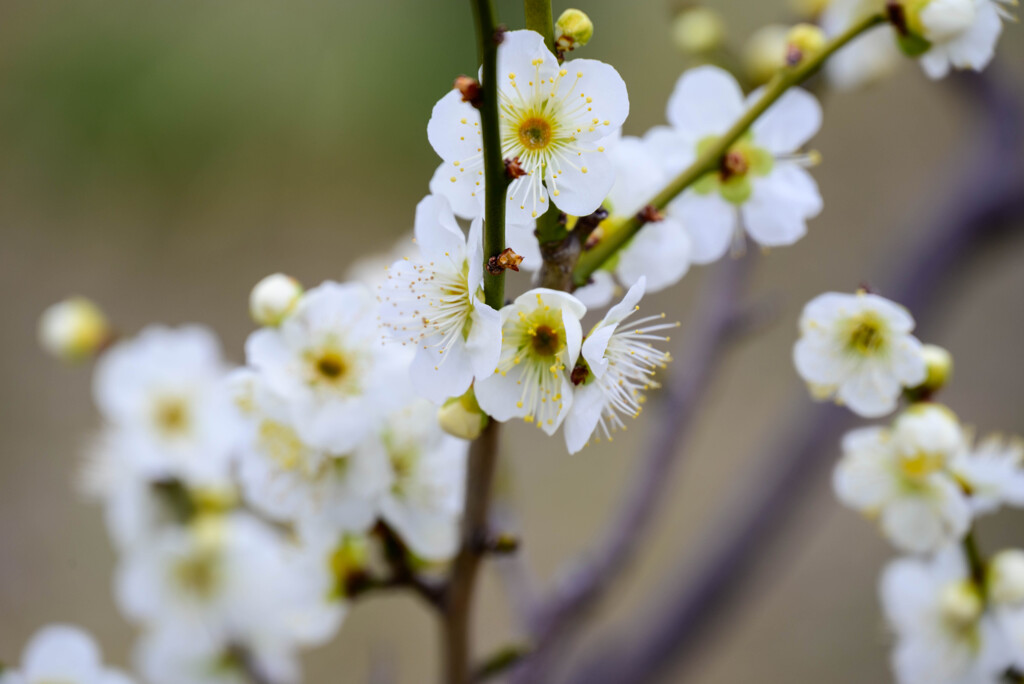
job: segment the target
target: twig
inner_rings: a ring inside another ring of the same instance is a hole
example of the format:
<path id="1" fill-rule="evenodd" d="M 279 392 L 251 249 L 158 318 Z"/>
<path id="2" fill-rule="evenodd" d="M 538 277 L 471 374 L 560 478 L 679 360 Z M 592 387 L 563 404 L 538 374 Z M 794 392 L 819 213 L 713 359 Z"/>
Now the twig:
<path id="1" fill-rule="evenodd" d="M 822 456 L 834 448 L 837 438 L 855 421 L 847 411 L 827 404 L 809 410 L 805 408 L 768 459 L 774 478 L 747 489 L 753 504 L 732 531 L 718 537 L 723 541 L 705 555 L 709 559 L 694 581 L 684 580 L 668 591 L 660 590 L 657 607 L 647 611 L 629 637 L 608 638 L 565 679 L 571 684 L 635 684 L 654 680 L 671 663 L 679 663 L 695 653 L 715 622 L 722 622 L 731 601 L 754 572 L 757 559 L 764 556 L 810 484 L 829 462 Z M 886 295 L 906 305 L 924 327 L 935 303 L 970 258 L 1005 233 L 1013 220 L 1024 216 L 1024 165 L 1017 156 L 1023 138 L 1021 108 L 991 74 L 958 77 L 955 82 L 966 86 L 985 111 L 985 131 L 972 149 L 977 150 L 973 164 L 964 164 L 964 174 L 950 191 L 936 196 L 945 198 L 926 230 L 918 231 L 918 239 L 899 255 Z"/>
<path id="2" fill-rule="evenodd" d="M 512 681 L 522 683 L 545 681 L 550 658 L 557 654 L 565 633 L 602 596 L 608 585 L 626 566 L 658 506 L 670 478 L 669 474 L 677 461 L 678 444 L 685 438 L 700 407 L 700 400 L 737 324 L 738 302 L 745 274 L 749 269 L 752 255 L 742 259 L 728 259 L 714 268 L 702 305 L 688 326 L 692 333 L 684 357 L 673 362 L 674 369 L 665 394 L 653 410 L 657 414 L 643 417 L 651 427 L 658 426 L 638 475 L 606 535 L 586 557 L 578 561 L 576 570 L 560 582 L 550 595 L 541 599 L 531 627 L 538 649 L 514 674 Z"/>
<path id="3" fill-rule="evenodd" d="M 476 683 L 487 681 L 506 671 L 530 653 L 530 647 L 519 645 L 511 645 L 500 650 L 485 660 L 477 669 L 472 680 Z"/>

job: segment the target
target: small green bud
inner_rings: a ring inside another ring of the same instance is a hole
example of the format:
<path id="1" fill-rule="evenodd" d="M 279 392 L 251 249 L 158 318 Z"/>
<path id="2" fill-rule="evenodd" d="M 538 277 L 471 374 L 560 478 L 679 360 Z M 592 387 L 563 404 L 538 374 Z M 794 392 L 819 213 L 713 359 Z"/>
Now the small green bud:
<path id="1" fill-rule="evenodd" d="M 1024 603 L 1024 551 L 1013 549 L 999 552 L 992 559 L 988 567 L 987 580 L 988 593 L 992 601 L 996 603 L 1010 605 Z"/>
<path id="2" fill-rule="evenodd" d="M 481 410 L 477 401 L 472 387 L 465 394 L 460 397 L 448 399 L 438 411 L 438 421 L 444 431 L 453 436 L 468 440 L 476 439 L 482 432 L 489 420 L 488 416 Z"/>
<path id="3" fill-rule="evenodd" d="M 784 25 L 770 24 L 760 28 L 749 39 L 744 50 L 744 62 L 749 78 L 753 83 L 758 85 L 766 83 L 781 69 L 786 66 L 786 58 L 788 39 L 790 28 Z"/>
<path id="4" fill-rule="evenodd" d="M 711 9 L 703 7 L 695 7 L 680 12 L 673 21 L 671 33 L 674 44 L 683 54 L 698 55 L 708 53 L 720 47 L 725 37 L 725 24 L 719 13 Z"/>
<path id="5" fill-rule="evenodd" d="M 825 33 L 820 27 L 805 23 L 801 23 L 791 28 L 787 36 L 786 63 L 790 66 L 795 66 L 816 56 L 825 47 L 827 40 Z"/>
<path id="6" fill-rule="evenodd" d="M 39 322 L 38 335 L 39 342 L 45 351 L 62 360 L 70 362 L 82 361 L 93 357 L 111 341 L 112 334 L 105 316 L 96 304 L 84 297 L 72 297 L 49 307 L 43 314 Z"/>
<path id="7" fill-rule="evenodd" d="M 369 545 L 365 536 L 345 533 L 339 544 L 330 555 L 329 562 L 330 570 L 335 580 L 335 589 L 332 598 L 343 598 L 352 596 L 365 587 L 367 578 L 366 571 L 369 561 Z"/>
<path id="8" fill-rule="evenodd" d="M 556 48 L 561 52 L 567 52 L 579 47 L 585 46 L 593 36 L 594 26 L 588 15 L 580 10 L 576 9 L 567 9 L 559 17 L 555 25 L 555 36 Z"/>
<path id="9" fill-rule="evenodd" d="M 952 374 L 953 368 L 953 360 L 951 354 L 945 349 L 936 345 L 923 345 L 921 352 L 926 364 L 927 376 L 922 388 L 930 392 L 936 392 L 947 384 Z"/>

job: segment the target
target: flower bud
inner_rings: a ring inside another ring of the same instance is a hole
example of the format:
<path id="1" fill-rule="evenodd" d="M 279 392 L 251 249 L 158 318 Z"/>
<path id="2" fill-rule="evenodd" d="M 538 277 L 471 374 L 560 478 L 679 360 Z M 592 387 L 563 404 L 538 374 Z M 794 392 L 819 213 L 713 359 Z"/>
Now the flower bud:
<path id="1" fill-rule="evenodd" d="M 594 26 L 588 15 L 577 9 L 567 9 L 560 16 L 555 25 L 555 40 L 557 49 L 561 52 L 566 52 L 586 45 L 593 35 Z"/>
<path id="2" fill-rule="evenodd" d="M 82 361 L 97 354 L 111 338 L 111 332 L 106 318 L 101 310 L 91 301 L 82 297 L 73 297 L 48 307 L 41 317 L 38 330 L 39 341 L 44 350 L 56 357 L 69 362 Z"/>
<path id="3" fill-rule="evenodd" d="M 951 354 L 945 349 L 936 345 L 927 344 L 922 346 L 922 355 L 925 361 L 927 370 L 927 377 L 921 388 L 931 393 L 936 392 L 947 384 L 953 372 L 953 360 Z"/>
<path id="4" fill-rule="evenodd" d="M 476 439 L 486 426 L 489 418 L 480 408 L 471 387 L 465 394 L 460 397 L 448 399 L 439 410 L 438 417 L 440 425 L 444 431 L 456 437 L 468 440 Z"/>
<path id="5" fill-rule="evenodd" d="M 988 587 L 989 595 L 993 602 L 1007 604 L 1017 604 L 1024 603 L 1024 551 L 1013 549 L 999 552 L 991 560 L 988 571 Z"/>
<path id="6" fill-rule="evenodd" d="M 831 4 L 833 0 L 790 0 L 789 4 L 791 8 L 797 15 L 807 17 L 816 17 L 822 14 Z"/>
<path id="7" fill-rule="evenodd" d="M 303 292 L 303 288 L 295 279 L 281 273 L 275 273 L 260 280 L 253 289 L 250 295 L 250 312 L 254 321 L 260 325 L 275 326 L 280 324 L 291 312 L 295 307 Z"/>
<path id="8" fill-rule="evenodd" d="M 939 606 L 942 615 L 950 624 L 962 627 L 967 627 L 973 625 L 983 613 L 984 605 L 978 589 L 970 582 L 959 582 L 946 586 L 941 592 Z"/>
<path id="9" fill-rule="evenodd" d="M 671 33 L 674 44 L 683 54 L 703 54 L 713 51 L 722 44 L 725 34 L 725 26 L 720 14 L 711 9 L 703 7 L 694 7 L 680 12 L 673 21 Z"/>
<path id="10" fill-rule="evenodd" d="M 787 36 L 786 63 L 790 66 L 795 66 L 817 55 L 825 46 L 827 39 L 822 29 L 811 24 L 801 23 L 791 28 Z"/>
<path id="11" fill-rule="evenodd" d="M 767 82 L 782 68 L 786 65 L 786 55 L 790 28 L 784 25 L 772 24 L 758 29 L 748 41 L 744 51 L 744 61 L 748 75 L 755 84 L 762 84 Z"/>

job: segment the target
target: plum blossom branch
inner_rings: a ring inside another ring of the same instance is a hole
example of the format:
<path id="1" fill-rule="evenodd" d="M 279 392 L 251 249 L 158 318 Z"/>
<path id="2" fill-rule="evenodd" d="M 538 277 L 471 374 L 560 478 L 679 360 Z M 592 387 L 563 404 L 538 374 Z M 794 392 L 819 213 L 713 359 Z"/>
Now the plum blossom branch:
<path id="1" fill-rule="evenodd" d="M 849 413 L 827 403 L 808 411 L 803 409 L 774 451 L 765 459 L 775 477 L 768 483 L 762 481 L 750 493 L 754 503 L 706 557 L 710 559 L 692 580 L 692 573 L 659 599 L 659 609 L 645 615 L 643 626 L 634 636 L 604 641 L 564 681 L 573 684 L 615 684 L 651 681 L 671 663 L 677 664 L 695 653 L 701 638 L 708 637 L 710 622 L 723 619 L 727 607 L 779 531 L 824 463 L 821 456 L 853 421 Z M 905 248 L 895 262 L 888 293 L 914 311 L 919 323 L 925 323 L 931 306 L 971 257 L 1003 235 L 1024 213 L 1024 165 L 1014 152 L 1024 138 L 1020 106 L 993 74 L 962 76 L 957 82 L 968 87 L 984 118 L 984 133 L 973 146 L 974 162 L 963 165 L 964 173 L 951 191 L 937 196 L 946 198 L 915 242 Z"/>
<path id="2" fill-rule="evenodd" d="M 525 28 L 536 32 L 543 36 L 546 47 L 552 52 L 555 52 L 552 9 L 550 0 L 524 0 Z"/>
<path id="3" fill-rule="evenodd" d="M 698 156 L 696 160 L 649 202 L 654 209 L 663 209 L 677 196 L 707 173 L 718 167 L 723 157 L 731 147 L 769 107 L 791 88 L 803 82 L 818 70 L 830 56 L 863 33 L 885 22 L 885 16 L 876 13 L 854 23 L 845 31 L 831 40 L 818 52 L 811 55 L 797 65 L 781 70 L 767 86 L 761 96 L 730 129 Z M 593 273 L 625 245 L 647 223 L 642 215 L 638 215 L 618 226 L 615 231 L 604 235 L 600 241 L 581 255 L 574 271 L 574 281 L 577 286 L 585 284 Z"/>

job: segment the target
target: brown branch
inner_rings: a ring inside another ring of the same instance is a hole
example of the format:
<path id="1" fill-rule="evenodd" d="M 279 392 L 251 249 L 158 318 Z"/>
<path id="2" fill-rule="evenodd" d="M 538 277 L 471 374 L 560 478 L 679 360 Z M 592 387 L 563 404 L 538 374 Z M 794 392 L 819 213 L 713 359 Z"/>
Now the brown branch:
<path id="1" fill-rule="evenodd" d="M 577 569 L 559 583 L 549 595 L 540 599 L 531 625 L 537 649 L 515 672 L 511 681 L 521 683 L 548 681 L 545 674 L 570 630 L 604 594 L 609 584 L 626 568 L 655 513 L 669 483 L 671 470 L 677 462 L 678 446 L 685 438 L 701 405 L 701 398 L 738 324 L 739 300 L 743 282 L 753 256 L 742 259 L 728 259 L 714 267 L 701 306 L 687 327 L 691 332 L 685 355 L 673 363 L 674 369 L 665 393 L 645 419 L 656 431 L 637 476 L 604 537 L 588 555 L 574 563 Z"/>
<path id="2" fill-rule="evenodd" d="M 767 460 L 774 477 L 747 488 L 751 505 L 730 532 L 716 535 L 722 540 L 704 555 L 708 559 L 695 581 L 681 578 L 677 587 L 659 591 L 656 607 L 643 611 L 644 616 L 628 634 L 604 640 L 566 679 L 570 684 L 633 684 L 655 680 L 672 663 L 678 664 L 697 652 L 715 624 L 721 624 L 745 582 L 753 576 L 759 559 L 764 558 L 810 484 L 821 480 L 822 469 L 830 463 L 822 456 L 833 449 L 841 433 L 856 422 L 848 412 L 828 404 L 809 409 L 802 405 L 798 417 Z M 970 258 L 1008 232 L 1010 225 L 1024 217 L 1024 165 L 1018 154 L 1023 139 L 1021 106 L 992 73 L 955 78 L 981 106 L 984 129 L 972 148 L 974 158 L 948 192 L 936 196 L 944 198 L 927 228 L 916 232 L 917 240 L 898 253 L 885 295 L 907 306 L 917 316 L 919 328 L 927 327 L 934 307 Z"/>

